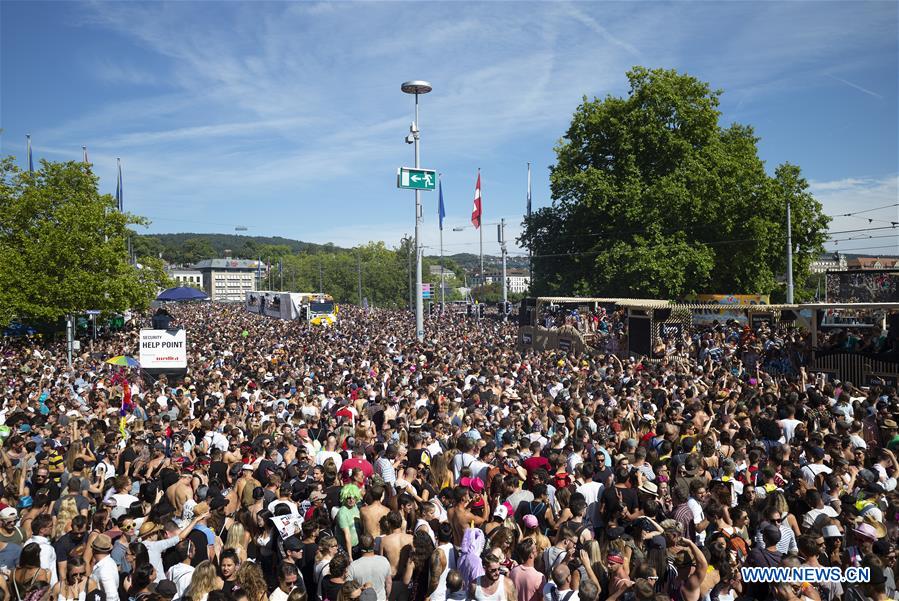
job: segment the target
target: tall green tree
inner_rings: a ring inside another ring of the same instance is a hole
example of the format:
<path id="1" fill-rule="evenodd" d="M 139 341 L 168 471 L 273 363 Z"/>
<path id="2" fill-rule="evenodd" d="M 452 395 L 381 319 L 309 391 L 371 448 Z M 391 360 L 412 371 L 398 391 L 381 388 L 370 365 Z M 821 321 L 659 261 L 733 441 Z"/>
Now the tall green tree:
<path id="1" fill-rule="evenodd" d="M 55 320 L 67 314 L 92 309 L 115 311 L 146 307 L 165 280 L 159 280 L 155 261 L 148 261 L 152 268 L 142 273 L 128 261 L 127 239 L 134 234 L 127 226 L 144 222 L 141 218 L 117 212 L 113 196 L 99 194 L 97 177 L 80 162 L 57 163 L 42 161 L 39 169 L 33 173 L 17 169 L 12 158 L 0 159 L 0 324 L 15 318 Z"/>
<path id="2" fill-rule="evenodd" d="M 694 292 L 743 293 L 771 293 L 783 297 L 783 275 L 786 270 L 786 202 L 792 203 L 795 273 L 804 273 L 823 245 L 828 221 L 820 204 L 811 195 L 798 167 L 787 164 L 778 167 L 773 177 L 767 175 L 757 149 L 758 139 L 749 125 L 720 126 L 719 99 L 722 92 L 693 77 L 670 70 L 651 70 L 638 66 L 629 72 L 630 92 L 626 98 L 612 97 L 583 101 L 574 114 L 570 127 L 556 148 L 557 162 L 551 168 L 552 205 L 535 212 L 525 223 L 521 241 L 534 252 L 534 289 L 541 293 L 675 298 Z"/>

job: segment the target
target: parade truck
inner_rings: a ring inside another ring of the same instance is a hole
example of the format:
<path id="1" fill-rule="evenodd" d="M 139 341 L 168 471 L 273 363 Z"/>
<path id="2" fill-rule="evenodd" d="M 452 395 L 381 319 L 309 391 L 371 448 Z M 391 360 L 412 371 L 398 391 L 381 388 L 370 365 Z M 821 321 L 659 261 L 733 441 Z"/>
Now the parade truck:
<path id="1" fill-rule="evenodd" d="M 307 320 L 310 324 L 328 326 L 333 325 L 337 322 L 338 307 L 330 297 L 327 299 L 316 299 L 310 302 L 307 307 Z"/>
<path id="2" fill-rule="evenodd" d="M 304 293 L 273 291 L 247 291 L 245 298 L 245 307 L 248 312 L 259 314 L 286 320 L 303 320 L 315 325 L 330 325 L 336 322 L 337 316 L 337 308 L 331 295 L 318 293 Z"/>

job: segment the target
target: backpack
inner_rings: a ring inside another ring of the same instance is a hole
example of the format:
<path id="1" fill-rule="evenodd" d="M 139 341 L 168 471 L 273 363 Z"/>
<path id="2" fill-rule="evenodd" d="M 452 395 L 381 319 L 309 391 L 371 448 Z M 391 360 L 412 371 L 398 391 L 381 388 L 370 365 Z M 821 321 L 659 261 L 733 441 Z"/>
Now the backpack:
<path id="1" fill-rule="evenodd" d="M 726 541 L 728 550 L 733 550 L 736 554 L 738 563 L 742 564 L 745 559 L 748 555 L 749 550 L 746 541 L 740 536 L 736 534 L 732 535 L 728 535 L 724 530 L 718 531 L 722 534 Z"/>

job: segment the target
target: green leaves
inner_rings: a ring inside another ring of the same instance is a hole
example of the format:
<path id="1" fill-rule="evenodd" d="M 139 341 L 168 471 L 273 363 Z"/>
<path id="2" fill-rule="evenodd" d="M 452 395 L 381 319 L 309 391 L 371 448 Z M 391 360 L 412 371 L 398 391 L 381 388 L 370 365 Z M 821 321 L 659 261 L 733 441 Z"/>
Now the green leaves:
<path id="1" fill-rule="evenodd" d="M 811 195 L 798 167 L 783 164 L 771 178 L 766 173 L 757 151 L 757 138 L 750 126 L 735 124 L 723 129 L 718 125 L 720 91 L 713 91 L 707 83 L 673 70 L 651 70 L 638 66 L 628 73 L 631 89 L 627 98 L 586 99 L 577 109 L 565 137 L 556 146 L 557 161 L 549 174 L 554 205 L 535 212 L 525 223 L 521 241 L 534 252 L 534 288 L 541 293 L 677 298 L 693 292 L 736 293 L 771 293 L 782 296 L 786 248 L 785 213 L 788 198 L 793 206 L 793 238 L 798 247 L 793 271 L 803 273 L 822 248 L 829 219 Z"/>
<path id="2" fill-rule="evenodd" d="M 117 212 L 112 195 L 100 195 L 97 188 L 98 178 L 81 163 L 71 162 L 61 163 L 41 162 L 40 170 L 33 173 L 20 171 L 9 157 L 0 162 L 0 324 L 17 316 L 52 321 L 70 313 L 96 309 L 112 312 L 147 306 L 159 287 L 166 283 L 164 273 L 160 279 L 161 269 L 151 275 L 143 274 L 128 261 L 127 238 L 133 235 L 128 225 L 142 223 L 142 219 Z"/>

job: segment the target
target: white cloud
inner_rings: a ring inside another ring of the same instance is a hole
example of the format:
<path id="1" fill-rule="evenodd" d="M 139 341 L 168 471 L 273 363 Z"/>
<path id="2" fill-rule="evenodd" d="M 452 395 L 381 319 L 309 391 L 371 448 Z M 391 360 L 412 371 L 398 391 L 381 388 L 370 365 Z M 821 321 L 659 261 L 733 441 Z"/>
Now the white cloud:
<path id="1" fill-rule="evenodd" d="M 892 175 L 884 178 L 847 178 L 825 182 L 810 182 L 810 191 L 822 204 L 825 213 L 833 217 L 830 227 L 832 238 L 825 246 L 829 249 L 834 250 L 876 247 L 890 244 L 890 238 L 899 238 L 899 229 L 892 229 L 892 223 L 899 223 L 899 206 L 895 206 L 899 201 L 899 176 Z"/>
<path id="2" fill-rule="evenodd" d="M 146 86 L 142 98 L 110 95 L 103 104 L 33 134 L 45 150 L 75 158 L 86 143 L 105 187 L 114 186 L 114 158 L 121 155 L 126 169 L 126 202 L 135 212 L 158 217 L 161 230 L 171 230 L 169 223 L 246 224 L 257 234 L 275 233 L 305 239 L 355 245 L 370 238 L 393 242 L 410 229 L 388 180 L 397 165 L 410 162 L 411 148 L 401 143 L 412 117 L 412 100 L 398 90 L 403 79 L 430 77 L 435 91 L 420 100 L 424 162 L 466 177 L 459 202 L 468 205 L 478 165 L 491 176 L 514 161 L 522 167 L 528 159 L 541 171 L 554 142 L 562 135 L 582 97 L 626 94 L 625 71 L 637 63 L 688 70 L 739 100 L 740 111 L 759 107 L 760 97 L 827 82 L 825 73 L 848 85 L 873 50 L 864 45 L 869 38 L 884 39 L 896 8 L 875 3 L 827 4 L 827 10 L 810 9 L 808 4 L 454 3 L 103 3 L 95 3 L 83 24 L 90 34 L 119 36 L 139 46 L 140 62 L 127 52 L 98 59 L 92 70 L 99 81 Z M 859 178 L 814 183 L 814 193 L 836 207 L 861 198 L 873 205 L 890 190 Z M 523 203 L 523 194 L 504 181 L 490 187 L 490 209 L 505 214 Z M 445 237 L 445 242 L 477 253 L 477 236 L 466 232 Z M 537 205 L 549 192 L 534 188 Z M 533 156 L 536 147 L 547 149 L 540 157 Z"/>

